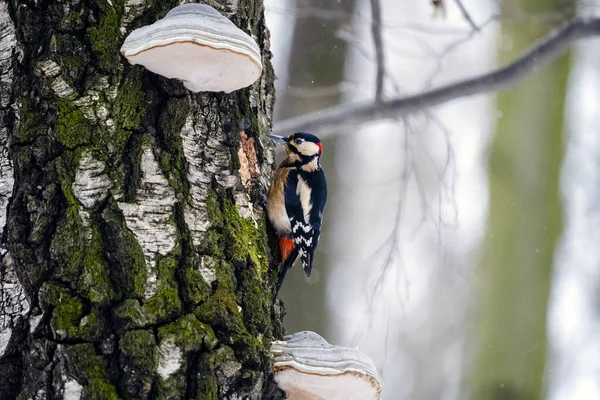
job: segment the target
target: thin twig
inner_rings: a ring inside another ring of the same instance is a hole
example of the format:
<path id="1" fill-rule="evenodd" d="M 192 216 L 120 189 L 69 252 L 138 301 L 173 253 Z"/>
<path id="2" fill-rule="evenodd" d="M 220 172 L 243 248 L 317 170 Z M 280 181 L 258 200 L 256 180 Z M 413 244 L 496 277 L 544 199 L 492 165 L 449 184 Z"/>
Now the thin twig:
<path id="1" fill-rule="evenodd" d="M 382 27 L 381 6 L 379 0 L 371 0 L 372 22 L 371 28 L 375 52 L 376 58 L 376 89 L 375 98 L 376 102 L 381 102 L 383 99 L 383 93 L 385 74 L 385 68 L 384 47 L 382 35 Z"/>
<path id="2" fill-rule="evenodd" d="M 461 0 L 455 0 L 455 2 L 462 14 L 464 19 L 468 22 L 474 31 L 480 31 L 480 30 L 479 26 L 475 23 L 467 9 L 465 7 Z"/>
<path id="3" fill-rule="evenodd" d="M 344 125 L 356 124 L 383 119 L 393 118 L 444 103 L 459 98 L 506 88 L 533 72 L 543 64 L 556 58 L 575 42 L 582 39 L 596 36 L 600 36 L 600 18 L 586 19 L 577 18 L 549 34 L 517 60 L 503 67 L 488 73 L 417 94 L 379 103 L 356 103 L 334 107 L 326 110 L 297 117 L 276 123 L 275 132 L 281 134 L 303 130 L 308 131 L 318 131 L 320 135 Z"/>

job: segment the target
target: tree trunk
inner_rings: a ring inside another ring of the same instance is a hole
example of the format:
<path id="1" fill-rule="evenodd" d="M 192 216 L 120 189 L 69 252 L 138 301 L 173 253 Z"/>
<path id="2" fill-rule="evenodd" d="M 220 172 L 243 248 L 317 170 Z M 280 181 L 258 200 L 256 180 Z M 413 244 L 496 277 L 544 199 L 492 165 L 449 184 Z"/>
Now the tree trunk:
<path id="1" fill-rule="evenodd" d="M 268 243 L 266 218 L 258 203 L 274 169 L 272 148 L 263 145 L 263 134 L 270 130 L 274 95 L 268 36 L 261 0 L 206 0 L 255 38 L 263 50 L 264 74 L 254 86 L 232 93 L 190 93 L 179 83 L 130 65 L 118 54 L 121 43 L 130 31 L 164 16 L 178 2 L 171 0 L 12 0 L 0 3 L 0 297 L 0 399 L 153 399 L 282 398 L 281 393 L 271 380 L 269 342 L 282 334 L 280 309 L 273 307 L 272 296 L 277 271 Z"/>

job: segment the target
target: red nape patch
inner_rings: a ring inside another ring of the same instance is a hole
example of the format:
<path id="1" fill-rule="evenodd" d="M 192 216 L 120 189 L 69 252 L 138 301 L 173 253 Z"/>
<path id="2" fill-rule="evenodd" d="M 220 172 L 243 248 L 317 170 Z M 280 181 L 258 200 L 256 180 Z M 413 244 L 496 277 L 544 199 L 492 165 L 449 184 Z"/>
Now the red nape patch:
<path id="1" fill-rule="evenodd" d="M 292 238 L 282 237 L 279 240 L 279 245 L 282 259 L 282 263 L 288 258 L 292 251 L 294 247 L 294 241 Z"/>
<path id="2" fill-rule="evenodd" d="M 323 147 L 321 142 L 317 142 L 316 145 L 318 146 L 319 150 L 318 154 L 322 154 L 323 150 Z"/>

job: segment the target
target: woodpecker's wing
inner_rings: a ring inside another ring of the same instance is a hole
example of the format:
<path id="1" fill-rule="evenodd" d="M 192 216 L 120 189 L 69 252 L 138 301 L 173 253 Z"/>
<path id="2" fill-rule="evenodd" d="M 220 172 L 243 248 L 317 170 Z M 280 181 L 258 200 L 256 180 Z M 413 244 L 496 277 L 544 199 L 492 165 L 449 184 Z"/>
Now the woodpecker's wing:
<path id="1" fill-rule="evenodd" d="M 295 244 L 298 248 L 298 253 L 301 257 L 306 276 L 310 277 L 314 258 L 314 253 L 320 238 L 320 234 L 323 211 L 327 196 L 327 189 L 325 176 L 321 168 L 312 172 L 302 172 L 296 171 L 290 172 L 285 190 L 285 196 L 286 210 L 289 217 Z"/>

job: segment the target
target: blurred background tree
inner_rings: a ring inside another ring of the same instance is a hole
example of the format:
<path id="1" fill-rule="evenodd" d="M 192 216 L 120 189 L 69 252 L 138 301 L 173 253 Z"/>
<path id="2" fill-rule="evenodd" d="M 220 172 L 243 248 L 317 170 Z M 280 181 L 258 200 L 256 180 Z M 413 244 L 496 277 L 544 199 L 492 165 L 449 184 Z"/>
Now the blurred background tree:
<path id="1" fill-rule="evenodd" d="M 474 343 L 474 360 L 470 382 L 472 389 L 471 399 L 543 399 L 548 348 L 547 337 L 547 310 L 557 243 L 562 227 L 562 210 L 559 187 L 560 168 L 564 156 L 565 140 L 564 110 L 571 57 L 569 52 L 551 64 L 542 68 L 512 89 L 497 94 L 497 124 L 489 155 L 490 206 L 483 258 L 476 272 L 474 296 L 477 313 L 472 339 Z M 502 65 L 515 59 L 536 40 L 550 31 L 553 27 L 543 23 L 517 24 L 508 19 L 501 22 L 499 60 Z M 575 2 L 537 0 L 502 2 L 499 14 L 509 16 L 521 11 L 527 15 L 545 15 L 563 7 L 574 11 Z"/>

